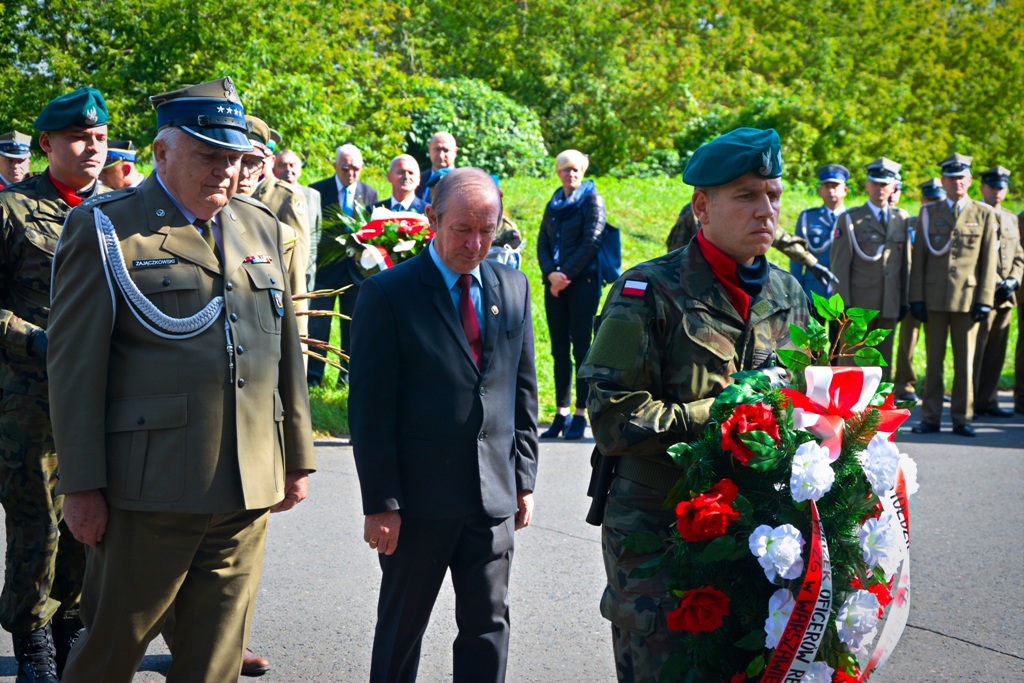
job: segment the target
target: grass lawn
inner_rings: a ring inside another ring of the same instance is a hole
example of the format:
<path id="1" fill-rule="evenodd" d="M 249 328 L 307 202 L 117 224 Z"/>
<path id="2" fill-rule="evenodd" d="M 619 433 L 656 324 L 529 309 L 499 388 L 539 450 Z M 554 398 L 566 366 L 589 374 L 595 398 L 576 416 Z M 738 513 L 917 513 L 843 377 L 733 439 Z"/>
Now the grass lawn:
<path id="1" fill-rule="evenodd" d="M 663 254 L 665 239 L 684 203 L 690 200 L 691 188 L 677 179 L 618 179 L 596 178 L 597 190 L 605 200 L 608 220 L 622 231 L 623 262 L 626 267 Z M 539 393 L 539 417 L 542 424 L 550 422 L 555 412 L 553 377 L 549 338 L 544 314 L 540 272 L 535 259 L 536 237 L 545 204 L 559 185 L 558 180 L 546 179 L 511 178 L 502 181 L 506 212 L 518 225 L 525 241 L 523 270 L 532 285 L 532 299 Z M 337 372 L 329 367 L 324 386 L 311 392 L 314 428 L 318 434 L 347 435 L 347 390 L 333 388 Z M 820 200 L 813 190 L 789 188 L 783 196 L 780 226 L 791 232 L 801 210 L 819 205 Z M 1016 341 L 1017 327 L 1014 316 L 1007 358 L 1000 387 L 1011 388 L 1013 379 L 1013 351 Z M 920 383 L 925 369 L 925 352 L 923 341 L 917 347 L 914 364 Z M 952 354 L 947 350 L 944 376 L 948 392 L 952 382 Z M 777 250 L 770 250 L 769 257 L 772 262 L 788 270 L 788 259 Z M 846 203 L 852 207 L 865 202 L 865 195 L 850 193 Z M 912 214 L 917 214 L 918 202 L 905 199 L 900 205 Z M 388 194 L 386 184 L 371 177 L 368 181 L 384 195 Z M 1016 213 L 1022 209 L 1016 203 L 1008 203 L 1007 208 Z M 337 342 L 337 323 L 335 325 L 332 344 Z"/>

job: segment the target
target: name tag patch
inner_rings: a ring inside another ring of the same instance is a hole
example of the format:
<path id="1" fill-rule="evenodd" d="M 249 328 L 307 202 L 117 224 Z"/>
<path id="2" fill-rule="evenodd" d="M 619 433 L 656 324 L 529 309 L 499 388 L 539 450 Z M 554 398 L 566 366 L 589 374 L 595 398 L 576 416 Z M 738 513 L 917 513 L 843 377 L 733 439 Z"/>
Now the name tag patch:
<path id="1" fill-rule="evenodd" d="M 168 257 L 168 258 L 137 260 L 132 260 L 132 268 L 146 268 L 176 265 L 180 262 L 177 257 Z"/>

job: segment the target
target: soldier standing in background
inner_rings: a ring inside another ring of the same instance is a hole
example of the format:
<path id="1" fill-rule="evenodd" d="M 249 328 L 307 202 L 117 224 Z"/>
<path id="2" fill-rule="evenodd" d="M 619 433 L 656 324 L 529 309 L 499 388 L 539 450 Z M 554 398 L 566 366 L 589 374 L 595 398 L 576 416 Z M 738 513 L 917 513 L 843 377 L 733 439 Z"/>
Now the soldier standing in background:
<path id="1" fill-rule="evenodd" d="M 898 401 L 919 401 L 916 391 L 917 378 L 913 366 L 913 357 L 918 341 L 921 322 L 911 314 L 902 318 L 899 325 L 899 339 L 895 362 L 894 388 L 893 392 Z M 932 178 L 920 185 L 922 207 L 933 202 L 946 199 L 946 194 L 937 178 Z M 915 243 L 915 238 L 918 216 L 908 217 L 908 233 L 911 246 Z M 914 266 L 911 258 L 911 272 Z"/>
<path id="2" fill-rule="evenodd" d="M 1003 418 L 1013 417 L 1013 411 L 998 407 L 998 383 L 1004 366 L 1012 311 L 1017 302 L 1017 290 L 1024 274 L 1024 251 L 1022 247 L 1017 216 L 1000 205 L 1008 192 L 1010 170 L 997 165 L 981 174 L 981 191 L 986 203 L 997 211 L 997 257 L 995 267 L 997 283 L 994 300 L 994 310 L 979 323 L 976 353 L 974 361 L 975 414 Z"/>
<path id="3" fill-rule="evenodd" d="M 109 140 L 107 157 L 99 178 L 102 183 L 107 187 L 114 190 L 129 187 L 137 187 L 145 180 L 145 176 L 139 172 L 136 167 L 137 156 L 134 145 L 131 140 Z"/>
<path id="4" fill-rule="evenodd" d="M 20 182 L 28 176 L 30 165 L 30 156 L 31 136 L 16 131 L 11 131 L 0 136 L 0 188 Z"/>
<path id="5" fill-rule="evenodd" d="M 831 266 L 830 252 L 836 220 L 845 213 L 844 199 L 847 193 L 847 184 L 850 174 L 846 168 L 837 164 L 829 164 L 817 169 L 819 183 L 817 191 L 823 202 L 822 206 L 802 211 L 798 218 L 794 235 L 805 240 L 811 253 L 817 258 L 822 267 L 835 271 Z M 808 267 L 794 259 L 790 261 L 790 271 L 799 281 L 810 300 L 812 291 L 827 298 L 834 292 L 831 280 L 823 280 Z"/>
<path id="6" fill-rule="evenodd" d="M 299 190 L 305 197 L 307 209 L 307 217 L 309 225 L 309 247 L 308 262 L 306 268 L 306 285 L 307 291 L 312 290 L 315 285 L 316 264 L 319 242 L 322 226 L 322 213 L 321 194 L 314 188 L 298 184 L 303 168 L 303 162 L 296 152 L 288 149 L 283 149 L 276 153 L 273 172 L 277 178 Z"/>
<path id="7" fill-rule="evenodd" d="M 731 382 L 730 373 L 771 366 L 776 348 L 791 348 L 789 324 L 806 325 L 809 314 L 806 296 L 792 275 L 769 264 L 764 256 L 776 234 L 782 190 L 780 141 L 776 131 L 740 128 L 699 147 L 687 165 L 683 181 L 695 186 L 692 205 L 702 227 L 689 246 L 630 269 L 614 284 L 607 297 L 595 340 L 578 377 L 589 384 L 588 408 L 598 449 L 616 465 L 603 511 L 602 544 L 608 584 L 601 599 L 601 614 L 610 621 L 619 682 L 655 683 L 669 656 L 685 647 L 688 635 L 667 628 L 666 616 L 679 602 L 668 590 L 665 571 L 646 579 L 629 578 L 630 569 L 661 554 L 640 555 L 624 548 L 623 540 L 637 530 L 653 531 L 666 539 L 676 516 L 663 502 L 681 474 L 665 450 L 676 443 L 694 438 L 704 430 L 714 398 Z"/>
<path id="8" fill-rule="evenodd" d="M 910 249 L 905 216 L 889 206 L 889 198 L 894 190 L 900 165 L 883 157 L 868 164 L 865 188 L 870 199 L 864 204 L 850 209 L 837 223 L 831 248 L 831 268 L 839 280 L 836 290 L 847 306 L 863 308 L 879 312 L 868 324 L 868 332 L 878 329 L 889 330 L 890 334 L 875 347 L 884 359 L 883 375 L 887 380 L 891 374 L 895 326 L 908 310 L 908 288 L 910 265 Z M 853 357 L 839 358 L 840 365 L 855 365 Z"/>
<path id="9" fill-rule="evenodd" d="M 46 363 L 53 255 L 68 211 L 99 191 L 98 177 L 107 154 L 107 111 L 104 97 L 94 88 L 81 88 L 50 101 L 33 124 L 41 132 L 39 142 L 50 163 L 47 171 L 0 191 L 0 385 L 0 500 L 4 506 L 7 535 L 6 571 L 0 605 L 0 623 L 12 636 L 18 667 L 17 683 L 57 683 L 72 644 L 82 628 L 78 615 L 84 569 L 84 550 L 63 523 L 63 497 L 56 494 L 57 460 L 50 421 Z"/>
<path id="10" fill-rule="evenodd" d="M 972 157 L 954 153 L 941 162 L 943 187 L 947 194 L 947 200 L 922 207 L 914 247 L 910 291 L 911 313 L 926 326 L 927 370 L 920 423 L 912 428 L 914 433 L 934 433 L 940 430 L 944 386 L 943 371 L 947 334 L 951 341 L 954 363 L 954 374 L 951 401 L 953 433 L 974 438 L 975 432 L 970 423 L 974 416 L 973 366 L 978 322 L 984 320 L 991 311 L 996 287 L 996 213 L 989 205 L 969 199 L 968 192 L 972 178 L 970 171 Z"/>

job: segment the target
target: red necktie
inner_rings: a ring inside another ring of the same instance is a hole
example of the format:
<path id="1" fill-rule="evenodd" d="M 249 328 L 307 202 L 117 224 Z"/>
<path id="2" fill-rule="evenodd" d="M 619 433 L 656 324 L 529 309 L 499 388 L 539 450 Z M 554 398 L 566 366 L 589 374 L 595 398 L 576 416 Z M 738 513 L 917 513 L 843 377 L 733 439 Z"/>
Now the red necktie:
<path id="1" fill-rule="evenodd" d="M 457 281 L 461 290 L 459 305 L 462 326 L 477 366 L 480 367 L 482 355 L 482 340 L 479 322 L 470 294 L 472 279 L 472 274 L 462 274 Z"/>

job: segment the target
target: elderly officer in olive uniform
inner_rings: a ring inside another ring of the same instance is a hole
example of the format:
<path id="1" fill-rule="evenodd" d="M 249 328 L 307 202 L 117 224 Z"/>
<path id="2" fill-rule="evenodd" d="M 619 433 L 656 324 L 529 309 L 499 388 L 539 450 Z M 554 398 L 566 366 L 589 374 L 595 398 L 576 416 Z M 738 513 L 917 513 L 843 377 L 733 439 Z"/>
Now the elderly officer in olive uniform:
<path id="1" fill-rule="evenodd" d="M 172 603 L 176 620 L 168 681 L 223 683 L 238 677 L 262 567 L 268 511 L 289 509 L 305 498 L 308 473 L 315 467 L 308 402 L 295 319 L 281 257 L 282 234 L 279 222 L 263 205 L 235 193 L 241 155 L 250 149 L 243 108 L 228 78 L 153 97 L 159 131 L 152 147 L 156 172 L 141 186 L 98 197 L 70 214 L 55 258 L 49 360 L 51 406 L 68 527 L 89 549 L 81 614 L 87 630 L 74 648 L 63 677 L 64 683 L 129 682 Z"/>
<path id="2" fill-rule="evenodd" d="M 918 341 L 921 322 L 911 315 L 906 315 L 899 322 L 899 337 L 895 360 L 894 387 L 893 393 L 898 401 L 919 401 L 916 391 L 917 377 L 913 367 L 913 357 Z M 921 206 L 945 199 L 946 195 L 938 178 L 932 178 L 920 185 L 921 195 Z M 910 240 L 911 252 L 914 243 L 918 216 L 912 216 L 907 219 L 908 235 Z M 913 261 L 910 268 L 913 269 Z"/>
<path id="3" fill-rule="evenodd" d="M 822 267 L 828 268 L 835 274 L 835 269 L 830 266 L 830 250 L 837 218 L 845 212 L 844 199 L 847 193 L 847 184 L 850 174 L 847 168 L 837 164 L 828 164 L 818 169 L 817 173 L 819 182 L 817 192 L 823 202 L 822 206 L 802 211 L 798 218 L 794 236 L 806 240 L 809 250 L 818 260 Z M 791 260 L 790 271 L 800 282 L 808 297 L 814 292 L 826 298 L 834 292 L 831 280 L 823 282 L 810 268 L 795 260 Z"/>
<path id="4" fill-rule="evenodd" d="M 114 190 L 129 187 L 137 187 L 145 180 L 145 176 L 136 169 L 137 155 L 133 142 L 129 140 L 109 140 L 107 157 L 100 175 L 100 181 L 109 188 Z"/>
<path id="5" fill-rule="evenodd" d="M 0 135 L 0 188 L 20 182 L 28 176 L 30 165 L 30 153 L 31 137 L 16 130 Z"/>
<path id="6" fill-rule="evenodd" d="M 81 628 L 78 613 L 85 553 L 62 523 L 62 497 L 54 494 L 57 481 L 57 459 L 50 422 L 46 364 L 52 259 L 68 211 L 101 189 L 97 179 L 106 155 L 108 113 L 103 95 L 91 88 L 81 88 L 50 101 L 33 124 L 40 132 L 39 142 L 50 163 L 46 171 L 0 191 L 0 395 L 0 496 L 6 513 L 7 555 L 3 592 L 0 598 L 0 624 L 12 634 L 19 669 L 18 681 L 56 682 L 73 640 Z"/>
<path id="7" fill-rule="evenodd" d="M 968 192 L 972 178 L 970 171 L 972 157 L 954 153 L 941 162 L 942 176 L 941 181 L 948 199 L 922 207 L 914 246 L 910 288 L 910 311 L 926 328 L 927 370 L 920 423 L 912 428 L 915 433 L 939 432 L 943 397 L 943 370 L 947 333 L 950 337 L 954 361 L 954 372 L 951 406 L 953 433 L 974 438 L 975 432 L 970 423 L 973 417 L 973 363 L 978 323 L 986 318 L 991 311 L 996 287 L 997 231 L 998 214 L 989 205 L 969 199 Z"/>
<path id="8" fill-rule="evenodd" d="M 974 364 L 975 414 L 1003 418 L 1013 417 L 1013 411 L 998 407 L 998 383 L 1004 366 L 1012 311 L 1017 302 L 1017 293 L 1024 271 L 1024 247 L 1022 247 L 1017 216 L 1001 206 L 1008 190 L 1010 171 L 1002 166 L 997 166 L 981 173 L 981 191 L 986 203 L 994 208 L 998 214 L 997 231 L 996 287 L 993 312 L 979 323 L 978 334 Z"/>
<path id="9" fill-rule="evenodd" d="M 805 269 L 809 276 L 817 280 L 823 288 L 835 284 L 836 278 L 824 263 L 819 262 L 818 257 L 809 249 L 807 241 L 804 237 L 790 234 L 783 230 L 778 230 L 772 245 L 795 263 Z M 666 249 L 670 252 L 689 244 L 700 228 L 700 222 L 694 214 L 691 203 L 687 203 L 681 211 L 666 241 Z"/>
<path id="10" fill-rule="evenodd" d="M 890 334 L 876 347 L 884 359 L 883 373 L 889 377 L 893 359 L 893 341 L 897 322 L 908 311 L 908 289 L 911 254 L 905 215 L 889 206 L 889 198 L 894 188 L 901 165 L 883 157 L 868 164 L 865 188 L 869 198 L 865 204 L 850 209 L 837 223 L 831 248 L 831 269 L 839 279 L 836 290 L 847 306 L 863 308 L 880 312 L 868 323 L 868 331 L 889 330 Z M 840 345 L 839 364 L 854 365 L 854 357 Z"/>
<path id="11" fill-rule="evenodd" d="M 623 540 L 636 530 L 650 530 L 666 538 L 675 518 L 672 510 L 663 508 L 666 495 L 681 474 L 665 451 L 670 445 L 697 437 L 707 424 L 712 400 L 731 382 L 730 373 L 771 366 L 777 347 L 790 348 L 789 324 L 805 325 L 809 315 L 806 296 L 793 276 L 769 264 L 764 255 L 775 237 L 782 189 L 780 140 L 775 131 L 739 128 L 697 149 L 686 166 L 683 181 L 694 186 L 693 207 L 702 227 L 689 246 L 630 269 L 615 283 L 607 298 L 593 345 L 578 377 L 589 384 L 588 409 L 598 450 L 617 464 L 604 511 L 602 539 L 608 584 L 601 600 L 601 612 L 611 623 L 619 681 L 655 683 L 668 656 L 686 646 L 685 634 L 667 630 L 666 615 L 679 601 L 668 592 L 664 572 L 649 579 L 628 578 L 631 568 L 658 555 L 642 556 L 623 548 Z"/>
<path id="12" fill-rule="evenodd" d="M 309 251 L 306 272 L 306 286 L 308 291 L 314 287 L 318 246 L 322 228 L 322 208 L 321 195 L 316 189 L 298 183 L 303 167 L 302 159 L 295 151 L 288 149 L 282 149 L 276 153 L 273 170 L 274 175 L 280 180 L 300 191 L 305 196 L 309 229 Z"/>

